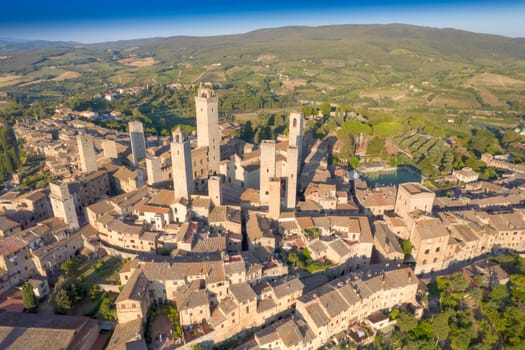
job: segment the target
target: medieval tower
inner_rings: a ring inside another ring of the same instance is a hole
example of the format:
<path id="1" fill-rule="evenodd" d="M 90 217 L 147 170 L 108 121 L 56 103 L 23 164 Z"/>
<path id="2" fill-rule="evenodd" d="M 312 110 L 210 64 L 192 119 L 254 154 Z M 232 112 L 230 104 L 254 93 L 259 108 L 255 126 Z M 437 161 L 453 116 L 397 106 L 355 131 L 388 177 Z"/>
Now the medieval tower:
<path id="1" fill-rule="evenodd" d="M 134 165 L 138 165 L 139 161 L 146 157 L 146 147 L 144 133 L 143 124 L 139 121 L 129 121 L 129 127 L 130 141 Z"/>
<path id="2" fill-rule="evenodd" d="M 208 172 L 214 175 L 219 173 L 220 153 L 221 136 L 220 136 L 218 116 L 218 100 L 214 90 L 207 88 L 199 87 L 198 94 L 195 98 L 196 107 L 197 147 L 208 147 Z"/>
<path id="3" fill-rule="evenodd" d="M 292 112 L 294 113 L 290 113 L 289 122 L 289 140 L 287 152 L 287 195 L 286 204 L 289 209 L 295 208 L 297 192 L 298 178 L 300 171 L 301 154 L 302 150 L 302 144 L 303 122 L 304 118 L 302 113 Z"/>
<path id="4" fill-rule="evenodd" d="M 268 204 L 269 197 L 270 193 L 269 186 L 270 179 L 276 176 L 276 142 L 273 140 L 263 140 L 260 146 L 260 200 L 261 204 Z"/>
<path id="5" fill-rule="evenodd" d="M 185 134 L 179 127 L 173 133 L 173 139 L 171 145 L 171 151 L 174 193 L 176 199 L 181 198 L 189 199 L 192 192 L 193 183 L 192 174 L 191 152 L 190 143 Z"/>
<path id="6" fill-rule="evenodd" d="M 82 133 L 77 134 L 77 141 L 79 156 L 80 166 L 82 173 L 89 173 L 97 170 L 96 155 L 95 151 L 92 137 L 90 135 Z"/>
<path id="7" fill-rule="evenodd" d="M 67 183 L 49 183 L 50 191 L 50 199 L 53 211 L 54 216 L 63 219 L 66 224 L 68 225 L 71 230 L 77 230 L 79 227 L 79 223 L 73 196 L 70 193 L 69 188 Z"/>

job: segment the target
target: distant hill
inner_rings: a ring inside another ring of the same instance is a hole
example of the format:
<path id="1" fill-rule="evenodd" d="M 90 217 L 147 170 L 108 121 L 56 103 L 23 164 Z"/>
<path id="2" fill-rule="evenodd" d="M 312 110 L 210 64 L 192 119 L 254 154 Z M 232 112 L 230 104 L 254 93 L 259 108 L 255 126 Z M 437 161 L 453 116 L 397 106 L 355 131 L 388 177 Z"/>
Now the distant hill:
<path id="1" fill-rule="evenodd" d="M 86 46 L 93 48 L 125 48 L 133 46 L 141 46 L 137 51 L 155 52 L 161 57 L 167 59 L 191 55 L 195 58 L 203 56 L 218 58 L 228 57 L 234 49 L 238 55 L 256 55 L 271 51 L 288 58 L 307 58 L 315 55 L 316 58 L 359 57 L 374 58 L 366 56 L 370 49 L 386 53 L 396 49 L 404 48 L 422 55 L 437 55 L 457 58 L 472 62 L 489 60 L 504 63 L 500 60 L 525 59 L 525 39 L 517 39 L 494 35 L 480 34 L 452 29 L 440 29 L 399 24 L 387 25 L 338 25 L 314 27 L 298 26 L 267 29 L 262 29 L 243 34 L 205 37 L 192 37 L 184 36 L 105 43 Z"/>
<path id="2" fill-rule="evenodd" d="M 86 45 L 77 43 L 36 41 L 20 42 L 0 41 L 0 90 L 19 92 L 31 85 L 32 94 L 44 89 L 51 94 L 63 94 L 65 89 L 79 91 L 101 86 L 101 82 L 118 86 L 179 82 L 190 83 L 204 81 L 236 87 L 245 84 L 268 89 L 278 94 L 294 94 L 298 100 L 316 100 L 320 94 L 335 102 L 348 99 L 362 103 L 370 102 L 394 105 L 435 107 L 482 108 L 489 106 L 505 109 L 525 105 L 522 83 L 525 79 L 525 39 L 474 33 L 452 29 L 440 29 L 399 24 L 382 25 L 339 25 L 314 27 L 300 26 L 258 30 L 243 34 L 202 37 L 183 36 L 122 41 Z M 498 84 L 490 85 L 493 77 Z M 58 86 L 57 80 L 64 82 Z"/>
<path id="3" fill-rule="evenodd" d="M 45 49 L 71 51 L 81 48 L 96 54 L 102 50 L 113 49 L 126 49 L 136 47 L 133 51 L 137 53 L 153 53 L 166 60 L 191 56 L 204 59 L 228 57 L 235 49 L 235 56 L 256 55 L 268 52 L 273 52 L 288 58 L 307 58 L 314 55 L 318 58 L 347 57 L 351 58 L 364 56 L 368 59 L 374 59 L 366 56 L 369 50 L 388 53 L 396 49 L 406 49 L 422 55 L 436 55 L 476 62 L 496 61 L 501 64 L 505 60 L 525 59 L 525 38 L 510 38 L 501 36 L 475 33 L 452 29 L 441 29 L 400 24 L 388 24 L 386 25 L 337 25 L 313 27 L 303 26 L 295 26 L 257 30 L 243 34 L 201 37 L 179 36 L 172 37 L 130 40 L 93 44 L 81 44 L 73 42 L 61 42 L 37 40 L 22 41 L 18 40 L 0 39 L 0 51 L 28 51 Z"/>

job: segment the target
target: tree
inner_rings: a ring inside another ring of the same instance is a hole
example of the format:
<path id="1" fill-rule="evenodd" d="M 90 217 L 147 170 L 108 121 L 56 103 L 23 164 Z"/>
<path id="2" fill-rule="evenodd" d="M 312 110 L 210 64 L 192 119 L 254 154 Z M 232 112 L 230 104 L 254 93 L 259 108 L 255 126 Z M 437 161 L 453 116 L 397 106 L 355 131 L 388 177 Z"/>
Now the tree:
<path id="1" fill-rule="evenodd" d="M 89 290 L 89 295 L 91 300 L 94 301 L 96 300 L 100 292 L 100 287 L 96 284 L 92 284 Z"/>
<path id="2" fill-rule="evenodd" d="M 411 256 L 412 249 L 412 245 L 410 241 L 411 240 L 402 240 L 401 242 L 401 246 L 403 251 L 405 255 L 405 259 Z"/>
<path id="3" fill-rule="evenodd" d="M 398 136 L 399 135 L 404 131 L 404 127 L 401 123 L 393 121 L 386 121 L 377 124 L 373 126 L 373 134 L 380 137 Z"/>
<path id="4" fill-rule="evenodd" d="M 359 158 L 355 156 L 351 156 L 353 157 L 350 157 L 348 161 L 349 163 L 352 168 L 353 169 L 357 169 L 359 162 Z"/>
<path id="5" fill-rule="evenodd" d="M 453 273 L 450 279 L 450 286 L 452 291 L 455 292 L 461 292 L 465 291 L 468 287 L 468 282 L 465 277 L 461 272 L 457 272 Z"/>
<path id="6" fill-rule="evenodd" d="M 427 319 L 423 321 L 418 323 L 418 324 L 412 331 L 413 336 L 417 339 L 422 340 L 426 340 L 431 339 L 432 333 L 432 325 L 431 321 Z"/>
<path id="7" fill-rule="evenodd" d="M 102 317 L 107 320 L 114 320 L 116 317 L 114 304 L 112 300 L 108 297 L 106 293 L 105 293 L 102 299 L 102 301 L 99 308 L 99 312 Z"/>
<path id="8" fill-rule="evenodd" d="M 36 309 L 38 305 L 38 301 L 34 293 L 33 288 L 30 284 L 26 282 L 22 286 L 22 290 L 21 288 L 24 307 L 27 310 L 31 312 L 35 310 Z"/>
<path id="9" fill-rule="evenodd" d="M 243 126 L 240 134 L 240 138 L 245 141 L 250 142 L 253 140 L 254 136 L 254 134 L 251 121 L 247 121 Z"/>
<path id="10" fill-rule="evenodd" d="M 450 341 L 452 349 L 456 350 L 465 350 L 469 349 L 469 344 L 470 346 L 471 339 L 469 335 L 463 332 L 458 332 L 456 333 L 451 335 L 450 337 Z"/>
<path id="11" fill-rule="evenodd" d="M 173 334 L 174 339 L 179 339 L 182 335 L 182 328 L 180 327 L 179 314 L 177 310 L 174 306 L 170 304 L 168 307 L 168 314 L 167 316 L 172 326 Z"/>
<path id="12" fill-rule="evenodd" d="M 59 288 L 58 290 L 54 292 L 54 297 L 53 299 L 56 310 L 59 314 L 65 314 L 71 309 L 72 305 L 72 303 L 68 294 L 66 290 L 62 288 Z"/>
<path id="13" fill-rule="evenodd" d="M 441 341 L 447 339 L 449 335 L 450 330 L 449 323 L 450 314 L 452 314 L 448 311 L 446 311 L 439 314 L 433 319 L 432 324 L 432 333 L 437 339 Z"/>
<path id="14" fill-rule="evenodd" d="M 72 258 L 74 259 L 69 259 L 60 265 L 60 269 L 65 272 L 69 275 L 74 275 L 77 273 L 80 266 L 80 262 L 78 259 Z"/>
<path id="15" fill-rule="evenodd" d="M 198 344 L 193 345 L 191 349 L 194 350 L 204 350 L 200 343 Z"/>
<path id="16" fill-rule="evenodd" d="M 315 108 L 309 105 L 306 105 L 302 107 L 302 111 L 305 116 L 307 117 L 315 114 Z"/>
<path id="17" fill-rule="evenodd" d="M 367 143 L 367 154 L 372 155 L 380 155 L 384 152 L 385 148 L 385 139 L 381 137 L 375 137 Z"/>
<path id="18" fill-rule="evenodd" d="M 430 159 L 424 156 L 423 156 L 422 160 L 417 164 L 418 167 L 421 171 L 423 175 L 427 176 L 432 177 L 436 176 L 438 172 L 437 170 Z"/>
<path id="19" fill-rule="evenodd" d="M 511 286 L 511 294 L 514 299 L 519 302 L 521 302 L 525 301 L 525 275 L 522 275 L 514 274 L 510 276 Z"/>
<path id="20" fill-rule="evenodd" d="M 319 105 L 319 109 L 324 116 L 328 115 L 329 114 L 331 110 L 331 106 L 330 103 L 326 102 L 324 103 L 322 103 Z"/>
<path id="21" fill-rule="evenodd" d="M 312 261 L 311 255 L 308 249 L 307 248 L 303 248 L 301 251 L 301 258 L 306 264 L 310 264 L 313 260 Z"/>
<path id="22" fill-rule="evenodd" d="M 491 298 L 501 307 L 505 305 L 508 300 L 509 296 L 508 286 L 504 285 L 496 285 L 490 293 Z"/>
<path id="23" fill-rule="evenodd" d="M 297 263 L 299 259 L 298 255 L 294 252 L 293 252 L 289 254 L 288 255 L 288 259 L 287 257 L 288 263 L 289 263 L 295 266 Z"/>
<path id="24" fill-rule="evenodd" d="M 414 329 L 417 325 L 417 321 L 415 317 L 411 314 L 406 312 L 400 312 L 397 318 L 397 322 L 396 325 L 398 329 L 402 332 L 406 333 Z"/>

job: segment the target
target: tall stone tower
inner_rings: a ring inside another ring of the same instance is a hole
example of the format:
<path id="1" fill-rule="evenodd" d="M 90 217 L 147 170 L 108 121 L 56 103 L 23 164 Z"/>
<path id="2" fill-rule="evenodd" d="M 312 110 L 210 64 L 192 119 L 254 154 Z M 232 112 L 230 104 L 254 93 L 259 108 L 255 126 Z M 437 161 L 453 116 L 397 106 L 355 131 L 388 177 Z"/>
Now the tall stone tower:
<path id="1" fill-rule="evenodd" d="M 274 140 L 263 140 L 260 146 L 260 200 L 261 204 L 268 204 L 269 196 L 270 195 L 269 188 L 269 182 L 271 178 L 275 177 L 276 173 L 276 144 Z"/>
<path id="2" fill-rule="evenodd" d="M 302 147 L 302 138 L 304 118 L 302 113 L 292 112 L 289 118 L 289 142 L 287 152 L 287 195 L 286 204 L 289 209 L 295 208 L 296 204 L 298 177 L 300 173 L 300 167 Z"/>
<path id="3" fill-rule="evenodd" d="M 209 164 L 208 167 L 210 173 L 215 174 L 219 173 L 220 153 L 221 136 L 219 131 L 218 110 L 218 99 L 213 89 L 199 87 L 198 94 L 195 98 L 196 108 L 197 134 L 197 141 L 198 147 L 208 147 Z"/>
<path id="4" fill-rule="evenodd" d="M 50 199 L 53 211 L 54 216 L 57 217 L 62 218 L 71 230 L 76 230 L 79 228 L 79 224 L 78 217 L 76 212 L 74 200 L 72 195 L 70 194 L 67 183 L 50 183 Z"/>
<path id="5" fill-rule="evenodd" d="M 147 181 L 148 185 L 153 186 L 155 186 L 162 182 L 161 161 L 159 157 L 147 157 L 146 159 Z"/>
<path id="6" fill-rule="evenodd" d="M 80 166 L 82 173 L 87 173 L 92 172 L 97 170 L 96 155 L 95 151 L 92 137 L 90 135 L 82 133 L 77 134 L 77 143 L 79 154 Z"/>
<path id="7" fill-rule="evenodd" d="M 295 112 L 291 112 L 289 118 L 289 129 L 288 127 L 289 133 L 288 132 L 289 140 L 289 145 L 293 146 L 297 146 L 299 151 L 299 159 L 301 159 L 302 153 L 301 155 L 302 149 L 302 141 L 304 121 L 304 117 L 303 113 Z"/>
<path id="8" fill-rule="evenodd" d="M 181 198 L 185 198 L 189 199 L 192 192 L 193 182 L 192 175 L 191 150 L 190 143 L 185 134 L 179 127 L 173 133 L 173 139 L 171 145 L 171 151 L 174 193 L 176 199 Z"/>
<path id="9" fill-rule="evenodd" d="M 269 179 L 269 187 L 268 210 L 268 216 L 274 220 L 278 220 L 280 216 L 281 204 L 281 178 L 273 177 Z"/>
<path id="10" fill-rule="evenodd" d="M 105 158 L 108 159 L 117 159 L 118 157 L 117 143 L 113 140 L 106 140 L 102 143 L 103 153 Z"/>
<path id="11" fill-rule="evenodd" d="M 129 127 L 130 141 L 133 159 L 134 165 L 138 165 L 139 161 L 146 157 L 146 147 L 144 133 L 143 124 L 139 121 L 129 121 Z"/>
<path id="12" fill-rule="evenodd" d="M 222 204 L 222 181 L 221 177 L 217 176 L 211 176 L 208 180 L 208 195 L 212 203 L 216 206 L 221 206 Z"/>

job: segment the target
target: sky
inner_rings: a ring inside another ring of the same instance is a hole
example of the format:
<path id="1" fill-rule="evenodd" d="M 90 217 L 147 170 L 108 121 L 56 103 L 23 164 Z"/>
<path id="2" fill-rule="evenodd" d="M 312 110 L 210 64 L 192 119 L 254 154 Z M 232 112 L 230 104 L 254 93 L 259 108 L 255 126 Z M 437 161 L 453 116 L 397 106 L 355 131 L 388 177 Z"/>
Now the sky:
<path id="1" fill-rule="evenodd" d="M 71 0 L 8 0 L 0 6 L 0 38 L 73 41 L 87 43 L 165 36 L 186 35 L 201 36 L 242 33 L 257 29 L 293 25 L 368 24 L 402 23 L 442 28 L 450 28 L 515 37 L 525 37 L 525 1 L 503 0 L 499 1 L 473 0 L 401 0 L 397 1 L 361 0 L 329 0 L 315 1 L 303 0 L 227 1 L 195 0 L 191 1 L 167 0 L 113 0 L 94 2 Z"/>

